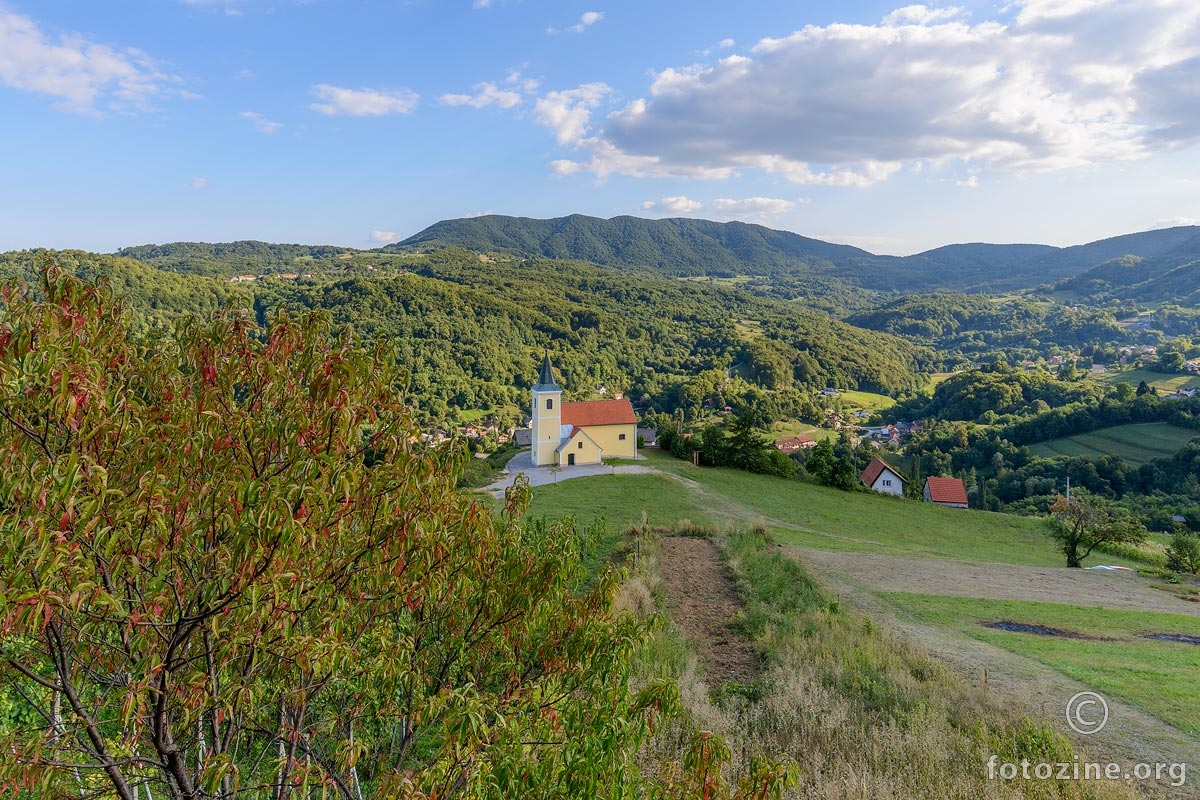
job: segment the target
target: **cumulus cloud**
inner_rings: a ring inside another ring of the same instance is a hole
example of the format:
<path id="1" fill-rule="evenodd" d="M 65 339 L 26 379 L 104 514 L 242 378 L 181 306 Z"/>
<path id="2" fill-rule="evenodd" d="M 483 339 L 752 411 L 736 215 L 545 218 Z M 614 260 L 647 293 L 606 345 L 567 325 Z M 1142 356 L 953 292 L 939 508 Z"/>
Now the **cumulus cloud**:
<path id="1" fill-rule="evenodd" d="M 582 85 L 574 89 L 549 92 L 538 100 L 534 109 L 534 116 L 537 122 L 552 131 L 560 145 L 576 145 L 586 138 L 589 131 L 591 111 L 611 94 L 611 88 L 603 83 L 598 82 Z"/>
<path id="2" fill-rule="evenodd" d="M 249 111 L 244 111 L 239 114 L 240 117 L 251 122 L 259 133 L 270 135 L 278 133 L 283 127 L 282 123 L 269 120 L 263 115 L 257 112 Z"/>
<path id="3" fill-rule="evenodd" d="M 147 107 L 153 99 L 164 95 L 189 96 L 174 89 L 179 83 L 178 78 L 165 72 L 156 60 L 140 50 L 96 43 L 72 33 L 53 38 L 44 33 L 32 19 L 0 7 L 0 83 L 15 89 L 57 97 L 56 108 L 70 112 L 97 114 L 105 111 Z"/>
<path id="4" fill-rule="evenodd" d="M 475 108 L 482 108 L 493 105 L 503 109 L 508 109 L 520 104 L 523 98 L 521 93 L 510 89 L 502 89 L 492 82 L 485 82 L 474 85 L 472 94 L 442 94 L 439 99 L 442 104 L 452 106 L 469 105 Z"/>
<path id="5" fill-rule="evenodd" d="M 703 204 L 684 196 L 665 197 L 658 201 L 647 201 L 642 204 L 642 209 L 648 211 L 658 211 L 673 214 L 688 215 L 699 211 L 704 208 Z"/>
<path id="6" fill-rule="evenodd" d="M 745 55 L 730 55 L 714 63 L 672 67 L 655 73 L 645 95 L 599 118 L 597 104 L 573 106 L 578 123 L 557 139 L 580 153 L 551 163 L 556 175 L 577 174 L 722 178 L 751 169 L 777 175 L 795 183 L 850 187 L 874 185 L 906 167 L 957 162 L 972 170 L 1043 171 L 1145 157 L 1159 148 L 1188 146 L 1200 139 L 1200 5 L 1191 0 L 1160 0 L 1138 4 L 1101 0 L 1015 0 L 996 19 L 971 22 L 960 9 L 912 5 L 895 10 L 875 25 L 839 24 L 809 26 L 781 38 L 763 39 Z"/>
<path id="7" fill-rule="evenodd" d="M 784 199 L 757 196 L 742 199 L 722 198 L 715 199 L 712 203 L 712 209 L 721 214 L 741 218 L 778 216 L 791 211 L 796 207 L 797 202 Z"/>
<path id="8" fill-rule="evenodd" d="M 778 198 L 760 197 L 752 197 L 740 199 L 728 198 L 717 198 L 708 205 L 685 196 L 671 196 L 657 201 L 649 200 L 641 203 L 641 210 L 648 212 L 681 215 L 689 215 L 706 211 L 719 218 L 747 220 L 764 220 L 780 216 L 793 210 L 799 203 L 808 203 L 807 199 L 796 201 Z"/>
<path id="9" fill-rule="evenodd" d="M 558 28 L 552 26 L 547 28 L 547 34 L 553 35 L 564 32 L 573 33 L 583 33 L 587 28 L 600 22 L 604 19 L 604 13 L 595 11 L 588 11 L 583 13 L 579 19 L 579 22 L 560 31 Z"/>
<path id="10" fill-rule="evenodd" d="M 375 242 L 384 243 L 393 243 L 399 241 L 400 238 L 397 232 L 391 231 L 372 230 L 370 233 L 370 239 Z"/>
<path id="11" fill-rule="evenodd" d="M 312 87 L 311 92 L 317 99 L 324 102 L 311 103 L 310 108 L 325 115 L 378 116 L 394 114 L 408 114 L 415 110 L 419 101 L 419 94 L 407 88 L 395 90 L 379 90 L 367 88 L 351 89 L 324 84 L 317 84 Z"/>

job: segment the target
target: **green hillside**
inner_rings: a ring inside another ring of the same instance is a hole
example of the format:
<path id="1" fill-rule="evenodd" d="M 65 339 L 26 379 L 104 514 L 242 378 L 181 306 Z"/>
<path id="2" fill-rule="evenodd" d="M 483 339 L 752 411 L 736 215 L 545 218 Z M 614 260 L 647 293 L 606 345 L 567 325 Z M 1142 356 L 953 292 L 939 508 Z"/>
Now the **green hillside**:
<path id="1" fill-rule="evenodd" d="M 1085 456 L 1096 459 L 1106 455 L 1117 456 L 1133 466 L 1140 466 L 1156 459 L 1169 457 L 1177 452 L 1197 435 L 1197 431 L 1164 423 L 1149 423 L 1110 427 L 1088 433 L 1062 438 L 1031 446 L 1030 450 L 1036 455 L 1048 458 Z"/>
<path id="2" fill-rule="evenodd" d="M 797 305 L 756 297 L 730 286 L 686 282 L 647 273 L 627 273 L 580 263 L 486 259 L 461 249 L 444 249 L 429 255 L 370 252 L 326 254 L 285 275 L 263 257 L 256 280 L 241 282 L 193 273 L 243 274 L 246 250 L 237 255 L 198 245 L 198 262 L 188 261 L 187 248 L 170 272 L 127 258 L 76 252 L 49 254 L 84 276 L 106 276 L 142 319 L 166 328 L 181 312 L 206 313 L 220 305 L 237 302 L 263 320 L 280 305 L 296 310 L 320 309 L 367 339 L 390 338 L 412 378 L 407 390 L 422 423 L 454 422 L 463 411 L 503 410 L 509 423 L 519 422 L 542 353 L 552 351 L 569 395 L 587 398 L 599 385 L 626 392 L 641 408 L 697 412 L 733 364 L 746 363 L 745 374 L 759 385 L 744 385 L 744 402 L 765 402 L 767 389 L 792 392 L 783 400 L 792 405 L 803 400 L 794 389 L 831 385 L 894 394 L 917 390 L 932 365 L 931 354 L 898 338 L 853 327 Z M 0 269 L 15 277 L 34 278 L 38 253 L 0 253 Z M 748 342 L 735 321 L 752 321 L 760 334 Z M 279 258 L 303 258 L 284 248 L 274 253 Z"/>
<path id="3" fill-rule="evenodd" d="M 535 219 L 492 215 L 443 221 L 384 249 L 399 250 L 457 246 L 481 252 L 507 253 L 528 257 L 580 260 L 611 267 L 651 269 L 679 276 L 751 277 L 772 279 L 758 288 L 783 296 L 810 296 L 818 292 L 851 293 L 851 289 L 902 293 L 948 291 L 1015 291 L 1073 278 L 1092 268 L 1126 256 L 1142 259 L 1160 259 L 1171 268 L 1191 263 L 1188 254 L 1199 247 L 1200 228 L 1183 227 L 1137 233 L 1066 248 L 1035 244 L 956 244 L 905 257 L 881 256 L 856 248 L 739 222 L 722 223 L 691 219 L 652 220 L 626 216 L 603 219 L 579 215 L 550 219 Z M 844 301 L 861 307 L 862 297 Z"/>

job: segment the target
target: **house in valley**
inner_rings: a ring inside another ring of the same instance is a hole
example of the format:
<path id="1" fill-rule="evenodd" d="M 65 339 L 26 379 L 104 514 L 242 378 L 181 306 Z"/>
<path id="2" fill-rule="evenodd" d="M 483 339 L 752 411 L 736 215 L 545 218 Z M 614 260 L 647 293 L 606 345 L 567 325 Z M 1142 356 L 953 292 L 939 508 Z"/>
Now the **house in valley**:
<path id="1" fill-rule="evenodd" d="M 775 443 L 776 448 L 785 454 L 791 455 L 802 450 L 811 448 L 816 446 L 816 441 L 809 436 L 801 433 L 796 436 L 780 440 Z"/>
<path id="2" fill-rule="evenodd" d="M 635 414 L 628 398 L 579 402 L 561 402 L 562 391 L 555 381 L 548 353 L 542 366 L 538 384 L 532 387 L 532 413 L 530 455 L 533 466 L 601 464 L 604 458 L 613 457 L 633 458 L 637 456 L 637 428 Z"/>
<path id="3" fill-rule="evenodd" d="M 903 496 L 905 480 L 896 470 L 880 458 L 874 457 L 860 476 L 860 481 L 868 488 L 877 492 L 898 496 Z"/>
<path id="4" fill-rule="evenodd" d="M 968 501 L 966 489 L 962 480 L 958 478 L 930 477 L 926 479 L 923 491 L 923 500 L 947 507 L 968 509 Z"/>

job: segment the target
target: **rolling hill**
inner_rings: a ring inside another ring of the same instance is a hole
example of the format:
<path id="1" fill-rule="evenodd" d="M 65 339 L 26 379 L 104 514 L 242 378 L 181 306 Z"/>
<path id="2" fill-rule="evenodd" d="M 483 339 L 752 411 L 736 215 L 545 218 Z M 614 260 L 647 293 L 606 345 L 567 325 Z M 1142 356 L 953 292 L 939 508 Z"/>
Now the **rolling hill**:
<path id="1" fill-rule="evenodd" d="M 766 277 L 793 287 L 797 284 L 892 293 L 947 291 L 972 292 L 988 291 L 1011 292 L 1074 279 L 1092 269 L 1125 256 L 1156 260 L 1157 274 L 1200 259 L 1200 227 L 1181 227 L 1135 233 L 1065 248 L 1036 244 L 956 244 L 905 257 L 877 255 L 861 249 L 740 222 L 723 223 L 692 219 L 644 219 L 627 216 L 606 219 L 576 215 L 546 220 L 492 215 L 441 221 L 411 237 L 383 248 L 390 251 L 427 250 L 457 245 L 474 251 L 584 261 L 608 267 L 653 269 L 673 276 Z"/>

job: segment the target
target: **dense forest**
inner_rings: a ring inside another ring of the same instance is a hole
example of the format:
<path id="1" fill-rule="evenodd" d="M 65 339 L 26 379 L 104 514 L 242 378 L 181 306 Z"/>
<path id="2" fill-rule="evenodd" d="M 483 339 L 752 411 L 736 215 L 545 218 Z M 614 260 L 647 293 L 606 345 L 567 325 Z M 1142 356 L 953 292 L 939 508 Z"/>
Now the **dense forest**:
<path id="1" fill-rule="evenodd" d="M 161 270 L 129 258 L 81 253 L 11 253 L 0 256 L 0 266 L 9 277 L 30 276 L 39 257 L 55 259 L 82 276 L 105 276 L 143 318 L 136 327 L 166 329 L 180 313 L 206 314 L 222 304 L 243 305 L 264 322 L 277 307 L 325 310 L 335 323 L 371 339 L 385 336 L 393 340 L 410 375 L 409 399 L 423 424 L 452 424 L 479 410 L 497 412 L 508 424 L 519 422 L 542 353 L 552 351 L 569 397 L 590 397 L 598 387 L 628 393 L 641 408 L 696 415 L 736 368 L 765 392 L 791 392 L 833 385 L 896 394 L 915 392 L 934 363 L 932 354 L 899 338 L 856 328 L 797 304 L 757 297 L 731 286 L 675 280 L 646 273 L 623 273 L 587 264 L 539 259 L 488 258 L 454 247 L 423 255 L 375 253 L 314 253 L 240 243 L 223 251 L 208 245 L 137 250 L 147 259 L 171 261 Z M 229 276 L 258 275 L 253 281 L 231 282 Z"/>

